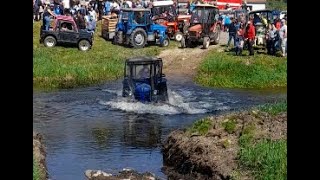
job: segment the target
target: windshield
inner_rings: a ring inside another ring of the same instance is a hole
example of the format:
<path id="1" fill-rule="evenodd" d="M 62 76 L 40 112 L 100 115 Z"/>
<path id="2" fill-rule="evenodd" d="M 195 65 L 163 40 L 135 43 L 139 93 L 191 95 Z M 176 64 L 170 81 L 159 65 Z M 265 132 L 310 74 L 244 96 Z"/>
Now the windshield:
<path id="1" fill-rule="evenodd" d="M 126 21 L 128 21 L 129 13 L 130 12 L 122 12 L 120 15 L 119 20 Z"/>
<path id="2" fill-rule="evenodd" d="M 176 12 L 174 7 L 172 5 L 170 6 L 157 6 L 152 8 L 152 15 L 155 16 L 160 15 L 166 13 L 170 13 L 172 15 L 176 16 Z"/>
<path id="3" fill-rule="evenodd" d="M 215 19 L 216 9 L 210 8 L 197 8 L 192 11 L 192 15 L 191 22 L 194 23 L 212 23 Z"/>
<path id="4" fill-rule="evenodd" d="M 151 77 L 153 72 L 153 67 L 152 69 L 153 65 L 151 64 L 136 64 L 131 66 L 132 68 L 132 79 L 142 79 L 149 78 Z M 126 76 L 130 76 L 130 66 L 127 65 L 126 72 Z"/>

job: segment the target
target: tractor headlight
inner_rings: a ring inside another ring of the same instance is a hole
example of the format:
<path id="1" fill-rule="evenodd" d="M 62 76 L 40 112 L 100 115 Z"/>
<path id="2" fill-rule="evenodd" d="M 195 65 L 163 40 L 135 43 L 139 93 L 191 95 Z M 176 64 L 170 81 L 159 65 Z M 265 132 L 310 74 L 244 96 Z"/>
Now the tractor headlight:
<path id="1" fill-rule="evenodd" d="M 153 93 L 155 95 L 157 95 L 158 91 L 156 90 L 154 90 Z"/>
<path id="2" fill-rule="evenodd" d="M 129 96 L 133 96 L 131 95 L 133 94 L 131 90 L 128 92 Z"/>

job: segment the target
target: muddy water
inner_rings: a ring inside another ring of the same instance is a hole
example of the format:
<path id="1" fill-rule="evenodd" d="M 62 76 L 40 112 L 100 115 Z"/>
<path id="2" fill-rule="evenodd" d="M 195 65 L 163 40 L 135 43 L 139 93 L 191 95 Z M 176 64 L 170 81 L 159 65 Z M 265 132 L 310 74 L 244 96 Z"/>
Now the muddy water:
<path id="1" fill-rule="evenodd" d="M 214 89 L 204 88 L 187 81 L 176 80 L 169 80 L 168 88 L 169 88 L 170 103 L 159 105 L 131 103 L 120 97 L 121 91 L 121 82 L 118 81 L 95 87 L 83 88 L 46 93 L 42 92 L 35 92 L 34 97 L 33 128 L 44 135 L 47 154 L 47 165 L 49 173 L 51 179 L 60 180 L 77 180 L 84 179 L 84 171 L 88 169 L 100 169 L 115 173 L 127 166 L 141 172 L 150 171 L 165 179 L 166 175 L 161 172 L 162 162 L 162 155 L 159 147 L 168 133 L 174 129 L 187 127 L 199 118 L 212 114 L 222 113 L 280 99 L 286 97 L 285 90 L 275 91 L 253 91 Z"/>

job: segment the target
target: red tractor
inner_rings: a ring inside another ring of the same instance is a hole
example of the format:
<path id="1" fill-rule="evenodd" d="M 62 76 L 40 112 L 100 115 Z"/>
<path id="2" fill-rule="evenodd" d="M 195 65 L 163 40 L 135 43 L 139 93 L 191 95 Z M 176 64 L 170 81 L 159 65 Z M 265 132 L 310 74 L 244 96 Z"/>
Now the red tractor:
<path id="1" fill-rule="evenodd" d="M 218 44 L 220 39 L 220 35 L 221 29 L 220 21 L 218 21 L 219 13 L 219 9 L 215 6 L 208 4 L 200 4 L 195 6 L 195 8 L 192 13 L 191 21 L 190 22 L 190 26 L 184 35 L 184 36 L 181 40 L 181 46 L 182 48 L 189 47 L 195 47 L 198 43 L 203 43 L 203 48 L 206 49 L 209 47 L 210 43 L 214 44 Z"/>
<path id="2" fill-rule="evenodd" d="M 177 13 L 173 1 L 169 0 L 170 1 L 155 1 L 153 2 L 153 6 L 151 10 L 152 12 L 153 20 L 157 23 L 163 25 L 167 27 L 167 34 L 170 39 L 176 39 L 174 40 L 179 41 L 181 40 L 183 36 L 184 30 L 186 30 L 188 26 L 190 21 L 191 15 L 182 15 L 184 14 L 178 15 Z"/>

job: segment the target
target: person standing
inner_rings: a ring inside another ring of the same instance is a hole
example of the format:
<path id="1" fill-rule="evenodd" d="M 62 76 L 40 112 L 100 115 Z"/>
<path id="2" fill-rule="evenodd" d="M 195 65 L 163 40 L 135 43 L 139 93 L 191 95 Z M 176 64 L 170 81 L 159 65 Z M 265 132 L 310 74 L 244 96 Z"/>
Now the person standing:
<path id="1" fill-rule="evenodd" d="M 234 46 L 235 48 L 236 44 L 235 46 L 236 43 L 235 42 L 237 29 L 236 24 L 236 22 L 234 18 L 231 18 L 231 24 L 229 26 L 229 37 L 227 45 L 227 47 L 228 49 L 231 41 L 232 40 L 233 40 Z"/>
<path id="2" fill-rule="evenodd" d="M 252 56 L 254 55 L 254 51 L 253 47 L 255 38 L 255 28 L 250 20 L 249 19 L 244 35 L 246 45 L 247 44 L 249 52 L 249 55 Z"/>
<path id="3" fill-rule="evenodd" d="M 267 44 L 267 54 L 271 55 L 275 55 L 275 41 L 276 33 L 276 29 L 274 25 L 275 24 L 269 24 L 269 28 L 267 34 L 267 39 L 266 44 L 267 42 L 266 46 Z"/>
<path id="4" fill-rule="evenodd" d="M 237 29 L 236 37 L 235 41 L 236 41 L 235 51 L 237 56 L 238 55 L 241 56 L 242 54 L 244 43 L 244 38 L 243 25 L 239 25 L 241 26 Z"/>
<path id="5" fill-rule="evenodd" d="M 49 4 L 51 3 L 46 3 L 43 14 L 43 26 L 44 30 L 47 30 L 48 31 L 50 27 L 51 17 L 51 16 L 55 17 L 55 14 L 53 13 L 51 8 Z"/>
<path id="6" fill-rule="evenodd" d="M 279 31 L 280 40 L 281 48 L 282 55 L 283 57 L 287 56 L 287 29 L 286 20 L 282 19 L 281 22 L 281 27 Z"/>

